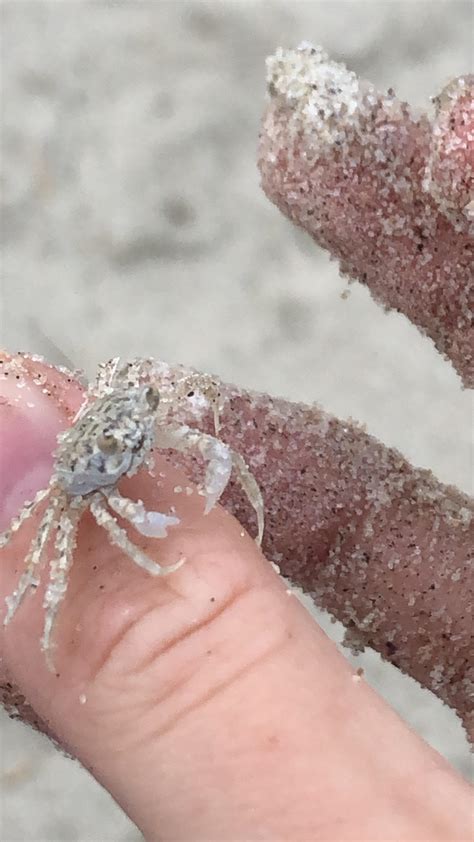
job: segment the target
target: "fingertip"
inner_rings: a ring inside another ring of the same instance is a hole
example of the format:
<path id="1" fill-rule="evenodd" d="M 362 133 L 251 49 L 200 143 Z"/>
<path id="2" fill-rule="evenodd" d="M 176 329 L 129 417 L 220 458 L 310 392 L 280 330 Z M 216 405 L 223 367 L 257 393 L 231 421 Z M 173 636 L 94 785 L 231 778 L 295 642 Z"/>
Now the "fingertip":
<path id="1" fill-rule="evenodd" d="M 154 559 L 162 581 L 158 583 L 109 542 L 106 535 L 88 514 L 82 518 L 70 581 L 55 633 L 57 646 L 52 657 L 56 674 L 52 676 L 40 647 L 43 618 L 42 602 L 47 570 L 42 571 L 43 583 L 33 597 L 26 593 L 24 603 L 2 634 L 6 664 L 36 705 L 43 708 L 44 715 L 51 715 L 51 689 L 54 684 L 58 702 L 91 676 L 129 623 L 144 610 L 176 601 L 187 602 L 192 615 L 199 614 L 203 595 L 205 610 L 209 607 L 208 590 L 212 591 L 212 599 L 225 601 L 227 593 L 239 588 L 253 565 L 241 563 L 247 557 L 240 527 L 222 509 L 214 509 L 203 518 L 205 499 L 183 474 L 158 457 L 153 477 L 145 472 L 123 483 L 124 491 L 134 499 L 145 499 L 150 518 L 155 515 L 170 528 L 160 530 L 161 537 L 145 536 L 146 530 L 129 528 L 132 540 Z M 40 361 L 22 357 L 4 357 L 0 365 L 0 386 L 5 399 L 0 408 L 4 431 L 12 435 L 2 437 L 5 454 L 10 461 L 8 474 L 11 490 L 4 497 L 4 517 L 7 522 L 38 489 L 48 485 L 57 434 L 73 417 L 82 400 L 82 391 L 69 377 Z M 38 528 L 37 512 L 27 516 L 18 533 L 3 552 L 4 568 L 2 587 L 5 596 L 14 591 L 27 553 Z M 218 562 L 222 558 L 239 558 L 239 564 L 228 568 Z M 180 623 L 188 620 L 184 611 Z M 254 546 L 249 538 L 247 548 Z"/>
<path id="2" fill-rule="evenodd" d="M 452 220 L 458 229 L 472 226 L 474 219 L 474 166 L 473 162 L 474 150 L 473 140 L 474 124 L 474 75 L 465 75 L 453 80 L 434 98 L 436 114 L 433 124 L 425 185 L 443 214 Z"/>

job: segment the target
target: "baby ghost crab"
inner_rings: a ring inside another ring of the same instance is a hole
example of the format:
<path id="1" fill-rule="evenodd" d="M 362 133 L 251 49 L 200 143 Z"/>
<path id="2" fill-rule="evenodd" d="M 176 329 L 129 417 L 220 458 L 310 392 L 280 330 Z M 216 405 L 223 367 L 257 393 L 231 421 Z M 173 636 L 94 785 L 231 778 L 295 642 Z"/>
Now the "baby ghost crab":
<path id="1" fill-rule="evenodd" d="M 88 508 L 99 525 L 105 529 L 112 544 L 116 545 L 138 565 L 154 576 L 167 575 L 177 570 L 185 560 L 163 567 L 147 556 L 130 538 L 113 513 L 128 521 L 140 534 L 157 538 L 166 537 L 167 529 L 180 523 L 176 515 L 147 510 L 141 500 L 133 501 L 121 495 L 117 487 L 121 477 L 134 475 L 142 464 L 152 471 L 153 465 L 152 448 L 170 448 L 180 451 L 194 450 L 202 455 L 207 465 L 202 491 L 205 498 L 205 515 L 216 504 L 228 483 L 232 469 L 256 513 L 258 525 L 257 543 L 261 543 L 264 523 L 263 502 L 259 487 L 241 455 L 233 451 L 218 438 L 219 393 L 217 384 L 207 375 L 193 374 L 158 389 L 153 384 L 153 360 L 142 359 L 123 365 L 118 357 L 100 366 L 96 382 L 88 388 L 85 399 L 70 428 L 59 435 L 51 479 L 48 486 L 38 492 L 32 502 L 27 503 L 0 538 L 0 548 L 6 545 L 12 536 L 46 497 L 48 502 L 25 560 L 25 568 L 13 593 L 6 599 L 7 611 L 5 625 L 11 621 L 26 593 L 37 588 L 51 535 L 55 533 L 54 546 L 43 604 L 45 615 L 41 646 L 49 666 L 52 670 L 52 636 L 58 611 L 66 592 L 75 549 L 79 520 Z M 168 419 L 169 410 L 195 391 L 201 393 L 214 408 L 215 437 Z"/>

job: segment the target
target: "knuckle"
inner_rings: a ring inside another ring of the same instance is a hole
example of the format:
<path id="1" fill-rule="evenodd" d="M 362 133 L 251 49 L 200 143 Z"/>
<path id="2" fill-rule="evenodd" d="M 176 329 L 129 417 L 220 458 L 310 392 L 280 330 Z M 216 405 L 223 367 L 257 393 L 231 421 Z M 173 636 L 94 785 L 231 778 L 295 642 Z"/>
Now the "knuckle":
<path id="1" fill-rule="evenodd" d="M 192 605 L 185 599 L 174 600 L 167 606 L 155 606 L 148 608 L 124 625 L 109 646 L 90 678 L 88 697 L 94 704 L 94 714 L 100 721 L 101 732 L 108 734 L 110 743 L 126 751 L 148 741 L 155 740 L 176 729 L 183 720 L 193 716 L 198 719 L 206 710 L 208 716 L 217 699 L 235 686 L 247 674 L 282 648 L 290 637 L 283 623 L 262 621 L 262 617 L 268 616 L 268 596 L 262 588 L 241 583 L 225 593 L 204 600 L 199 613 L 197 601 Z"/>

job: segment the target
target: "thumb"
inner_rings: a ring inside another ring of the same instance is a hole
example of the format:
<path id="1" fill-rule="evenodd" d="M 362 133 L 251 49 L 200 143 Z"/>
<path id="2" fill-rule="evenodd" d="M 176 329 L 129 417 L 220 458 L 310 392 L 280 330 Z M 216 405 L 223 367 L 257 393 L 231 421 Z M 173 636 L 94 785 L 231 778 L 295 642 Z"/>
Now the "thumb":
<path id="1" fill-rule="evenodd" d="M 163 462 L 158 465 L 159 483 L 144 471 L 123 485 L 123 492 L 154 510 L 167 511 L 174 505 L 181 522 L 165 539 L 132 538 L 163 566 L 185 556 L 188 562 L 169 577 L 154 579 L 111 545 L 89 514 L 82 519 L 72 573 L 56 630 L 55 675 L 49 671 L 39 648 L 42 624 L 42 592 L 28 599 L 1 634 L 2 660 L 8 675 L 52 734 L 104 784 L 149 839 L 239 840 L 246 839 L 386 838 L 387 825 L 393 839 L 462 839 L 470 819 L 464 784 L 390 712 L 362 681 L 355 681 L 351 670 L 278 577 L 237 521 L 218 506 L 204 517 L 203 501 L 180 472 Z M 81 400 L 80 389 L 62 373 L 31 360 L 14 358 L 3 362 L 0 405 L 3 497 L 2 526 L 49 479 L 56 434 L 68 425 Z M 2 591 L 6 596 L 14 589 L 39 519 L 35 512 L 2 552 Z"/>

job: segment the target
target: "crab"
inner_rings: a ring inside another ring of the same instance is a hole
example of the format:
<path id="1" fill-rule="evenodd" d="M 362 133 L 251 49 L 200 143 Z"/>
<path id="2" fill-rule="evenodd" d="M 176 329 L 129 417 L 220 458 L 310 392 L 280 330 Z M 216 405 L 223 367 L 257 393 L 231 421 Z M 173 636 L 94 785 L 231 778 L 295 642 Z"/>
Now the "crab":
<path id="1" fill-rule="evenodd" d="M 55 533 L 54 545 L 43 603 L 45 614 L 40 646 L 50 669 L 54 669 L 52 655 L 54 630 L 59 609 L 65 596 L 76 547 L 79 522 L 86 510 L 90 510 L 97 523 L 105 530 L 111 543 L 117 546 L 134 562 L 153 576 L 169 575 L 179 569 L 185 558 L 163 567 L 138 547 L 118 521 L 116 515 L 128 522 L 142 535 L 157 538 L 166 537 L 168 529 L 179 525 L 179 518 L 174 514 L 147 510 L 141 500 L 134 501 L 121 495 L 117 486 L 122 477 L 134 475 L 142 465 L 153 472 L 152 447 L 199 452 L 208 464 L 200 493 L 205 497 L 204 515 L 212 509 L 228 484 L 232 470 L 256 513 L 258 527 L 257 544 L 261 544 L 264 525 L 264 512 L 261 492 L 243 457 L 219 439 L 219 386 L 210 376 L 196 373 L 157 387 L 153 384 L 153 360 L 140 359 L 124 364 L 119 357 L 100 365 L 95 382 L 88 387 L 84 401 L 70 428 L 59 434 L 51 478 L 47 487 L 39 491 L 31 502 L 27 502 L 0 538 L 0 549 L 7 544 L 12 536 L 46 498 L 48 502 L 25 560 L 25 568 L 13 593 L 6 598 L 7 611 L 4 621 L 5 626 L 12 620 L 26 594 L 37 589 L 51 539 Z M 170 411 L 183 400 L 198 392 L 213 408 L 215 435 L 211 435 L 169 419 Z"/>

